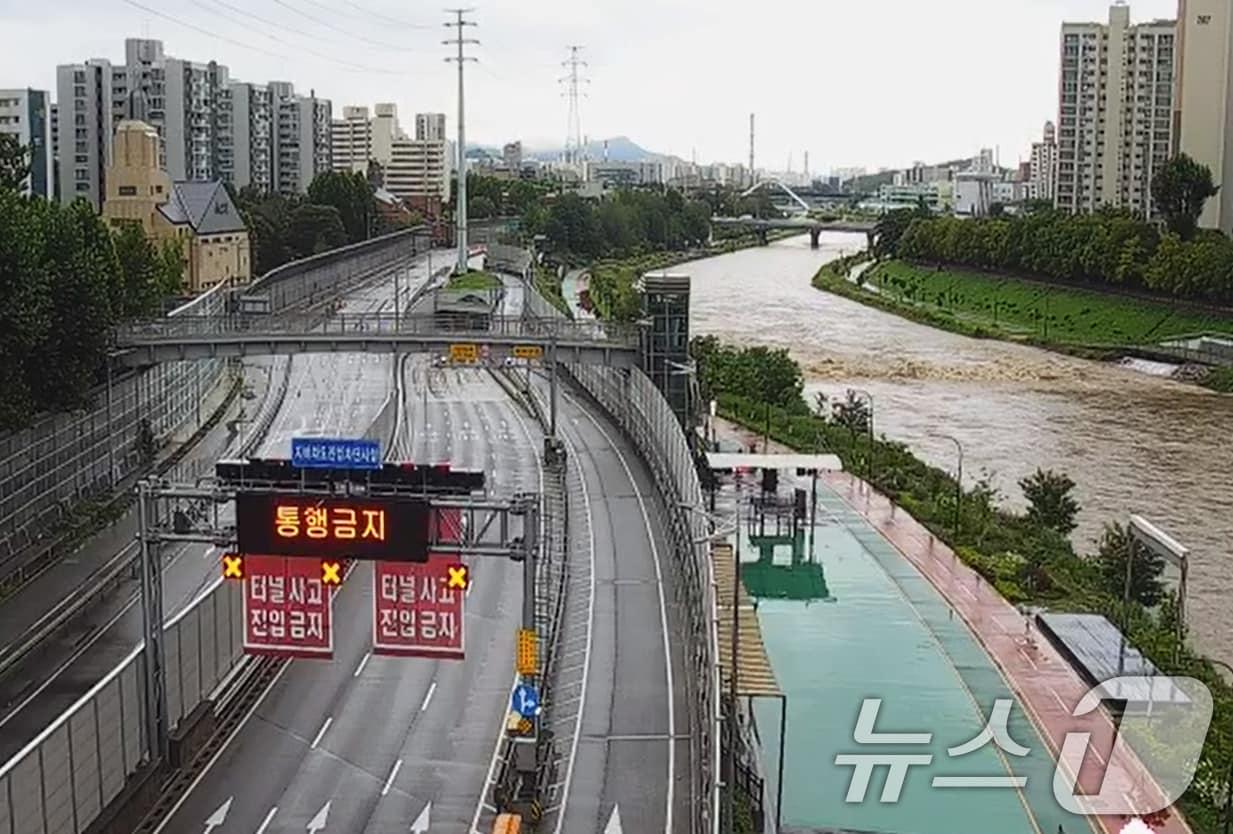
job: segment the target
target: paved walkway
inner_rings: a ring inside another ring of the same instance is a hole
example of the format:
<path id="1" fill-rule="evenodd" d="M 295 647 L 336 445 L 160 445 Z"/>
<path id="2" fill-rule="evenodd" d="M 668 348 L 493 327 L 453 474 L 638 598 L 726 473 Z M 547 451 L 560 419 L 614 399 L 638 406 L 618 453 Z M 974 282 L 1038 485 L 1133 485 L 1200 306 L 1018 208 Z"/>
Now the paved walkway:
<path id="1" fill-rule="evenodd" d="M 1115 732 L 1109 713 L 1102 709 L 1074 718 L 1072 709 L 1090 688 L 1047 640 L 1039 637 L 1030 644 L 1024 638 L 1024 616 L 926 528 L 864 482 L 847 473 L 828 473 L 824 480 L 860 515 L 903 555 L 954 608 L 994 662 L 1056 757 L 1068 732 L 1090 732 L 1089 751 L 1078 774 L 1079 789 L 1088 794 L 1099 793 L 1107 769 L 1118 790 L 1131 796 L 1148 797 L 1159 792 L 1134 755 L 1119 751 L 1117 768 L 1107 768 Z M 761 436 L 719 420 L 718 435 L 741 440 L 747 449 L 755 440 L 761 448 Z M 1190 828 L 1175 810 L 1165 822 L 1155 825 L 1156 834 L 1190 834 Z M 1121 816 L 1096 816 L 1099 830 L 1117 834 L 1127 821 Z M 771 441 L 770 451 L 790 451 L 786 446 Z"/>

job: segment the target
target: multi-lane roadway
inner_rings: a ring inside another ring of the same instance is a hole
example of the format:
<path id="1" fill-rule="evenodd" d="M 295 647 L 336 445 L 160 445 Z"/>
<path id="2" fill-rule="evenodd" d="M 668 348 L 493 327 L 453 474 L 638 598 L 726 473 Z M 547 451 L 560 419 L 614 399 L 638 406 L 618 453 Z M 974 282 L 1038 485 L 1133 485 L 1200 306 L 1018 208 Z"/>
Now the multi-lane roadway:
<path id="1" fill-rule="evenodd" d="M 520 612 L 521 566 L 491 557 L 473 564 L 466 605 L 466 660 L 393 659 L 371 654 L 371 566 L 360 562 L 334 599 L 334 658 L 289 663 L 163 822 L 160 831 L 256 832 L 484 832 L 493 820 L 491 785 L 513 681 L 514 638 Z M 552 720 L 561 767 L 548 800 L 546 825 L 556 832 L 610 832 L 615 817 L 624 831 L 673 832 L 688 827 L 689 727 L 673 612 L 669 551 L 662 535 L 661 508 L 647 471 L 626 438 L 592 406 L 568 396 L 561 401 L 559 426 L 570 456 L 571 565 L 558 688 Z M 491 495 L 542 489 L 542 431 L 486 370 L 439 367 L 430 356 L 393 357 L 339 354 L 265 360 L 261 381 L 289 373 L 287 394 L 255 454 L 286 458 L 293 435 L 363 435 L 392 398 L 402 402 L 389 457 L 484 470 Z M 33 734 L 110 668 L 111 655 L 132 649 L 141 625 L 131 609 L 94 636 L 0 722 L 0 761 Z M 190 545 L 172 552 L 164 571 L 169 616 L 217 575 L 217 550 Z M 395 283 L 388 273 L 349 293 L 340 313 L 391 310 Z M 224 433 L 194 453 L 204 460 L 238 454 L 242 435 Z M 424 259 L 398 277 L 402 305 L 428 278 Z M 522 288 L 513 285 L 502 302 L 509 311 L 522 308 Z"/>

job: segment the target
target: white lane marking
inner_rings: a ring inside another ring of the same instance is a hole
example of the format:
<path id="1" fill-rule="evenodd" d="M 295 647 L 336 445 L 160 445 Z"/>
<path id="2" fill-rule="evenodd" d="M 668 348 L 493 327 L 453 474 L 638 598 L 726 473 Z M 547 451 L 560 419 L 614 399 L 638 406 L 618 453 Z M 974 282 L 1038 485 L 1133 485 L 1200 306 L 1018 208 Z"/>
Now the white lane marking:
<path id="1" fill-rule="evenodd" d="M 1049 686 L 1049 691 L 1054 699 L 1058 704 L 1065 712 L 1070 712 L 1063 700 L 1053 688 Z"/>
<path id="2" fill-rule="evenodd" d="M 275 815 L 278 809 L 277 806 L 273 806 L 256 832 L 256 834 L 264 834 Z"/>
<path id="3" fill-rule="evenodd" d="M 371 656 L 371 652 L 366 652 L 360 662 L 353 674 L 353 677 L 359 677 L 365 667 Z"/>
<path id="4" fill-rule="evenodd" d="M 285 663 L 260 697 L 255 702 L 189 786 L 171 808 L 159 826 L 154 830 L 153 834 L 160 834 L 183 804 L 207 775 L 218 760 L 227 750 L 231 743 L 242 731 L 248 722 L 275 688 L 286 672 L 291 667 L 291 663 Z M 275 806 L 271 811 L 256 834 L 262 834 L 277 810 Z"/>
<path id="5" fill-rule="evenodd" d="M 233 796 L 229 796 L 227 800 L 212 814 L 205 820 L 204 825 L 205 825 L 204 834 L 209 834 L 214 829 L 223 825 L 234 798 Z"/>
<path id="6" fill-rule="evenodd" d="M 671 649 L 668 631 L 663 579 L 659 549 L 656 543 L 645 502 L 624 454 L 608 432 L 589 411 L 583 408 L 583 413 L 611 446 L 628 478 L 638 504 L 652 553 L 660 613 L 668 707 L 668 737 L 676 737 L 675 704 Z M 676 774 L 675 770 L 676 744 L 670 741 L 668 745 L 668 757 L 665 826 L 665 834 L 673 834 L 673 810 Z"/>
<path id="7" fill-rule="evenodd" d="M 489 786 L 492 782 L 501 750 L 501 744 L 504 738 L 503 726 L 498 728 L 494 742 L 494 746 L 483 788 L 473 815 L 468 831 L 476 833 L 480 816 L 486 808 L 495 813 L 495 808 L 485 801 Z M 539 476 L 541 495 L 543 492 L 543 471 L 541 462 L 537 453 L 533 456 Z M 516 411 L 512 412 L 518 420 L 528 440 L 534 448 L 530 433 L 522 419 L 521 414 Z M 513 676 L 509 691 L 509 698 L 512 699 L 514 690 L 519 682 L 517 671 Z M 579 735 L 575 731 L 575 739 Z"/>
<path id="8" fill-rule="evenodd" d="M 203 553 L 203 558 L 208 560 L 215 556 L 219 553 L 219 548 L 215 546 L 212 546 L 205 549 Z"/>
<path id="9" fill-rule="evenodd" d="M 437 682 L 434 680 L 431 684 L 422 702 L 420 709 L 421 712 L 426 711 L 437 686 Z"/>
<path id="10" fill-rule="evenodd" d="M 591 503 L 584 473 L 579 464 L 578 469 L 588 530 L 589 572 L 586 636 L 582 664 L 581 683 L 570 754 L 566 769 L 563 792 L 560 798 L 561 813 L 558 813 L 554 834 L 561 834 L 566 808 L 572 785 L 573 768 L 577 755 L 578 746 L 581 734 L 581 724 L 585 710 L 590 661 L 592 653 L 594 604 L 595 600 L 595 572 L 594 565 L 595 543 L 594 526 L 591 511 Z M 568 437 L 562 433 L 562 437 L 569 450 L 569 457 L 575 461 L 579 460 L 576 447 Z"/>
<path id="11" fill-rule="evenodd" d="M 404 761 L 400 758 L 395 762 L 387 779 L 380 793 L 383 797 L 388 794 L 391 788 L 392 784 L 398 773 Z"/>
<path id="12" fill-rule="evenodd" d="M 316 748 L 318 744 L 332 723 L 332 717 L 327 717 L 324 723 L 314 738 L 309 748 Z"/>
<path id="13" fill-rule="evenodd" d="M 623 834 L 618 806 L 614 804 L 612 813 L 606 826 L 605 826 L 603 834 Z"/>

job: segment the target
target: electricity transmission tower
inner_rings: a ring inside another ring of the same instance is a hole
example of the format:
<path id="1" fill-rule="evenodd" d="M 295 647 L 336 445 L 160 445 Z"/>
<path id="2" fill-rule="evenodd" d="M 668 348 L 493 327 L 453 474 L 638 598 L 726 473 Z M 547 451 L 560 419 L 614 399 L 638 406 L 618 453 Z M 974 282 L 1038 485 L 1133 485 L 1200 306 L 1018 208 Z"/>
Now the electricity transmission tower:
<path id="1" fill-rule="evenodd" d="M 589 79 L 580 76 L 579 69 L 587 67 L 588 63 L 579 57 L 580 52 L 584 47 L 580 45 L 569 45 L 570 57 L 561 64 L 570 71 L 567 75 L 559 79 L 559 83 L 566 84 L 566 96 L 569 103 L 569 110 L 565 151 L 565 161 L 574 165 L 580 161 L 583 149 L 579 105 L 579 84 L 590 84 Z"/>
<path id="2" fill-rule="evenodd" d="M 479 40 L 464 37 L 465 27 L 475 27 L 477 23 L 465 19 L 465 15 L 473 12 L 473 8 L 458 8 L 446 10 L 455 19 L 446 21 L 445 27 L 458 29 L 454 37 L 443 41 L 443 45 L 455 45 L 457 49 L 456 55 L 446 57 L 444 61 L 457 63 L 458 81 L 457 152 L 457 187 L 456 216 L 457 256 L 456 273 L 463 274 L 468 270 L 467 213 L 466 162 L 464 88 L 464 68 L 466 61 L 477 62 L 477 58 L 464 54 L 464 48 L 468 45 L 479 45 Z"/>

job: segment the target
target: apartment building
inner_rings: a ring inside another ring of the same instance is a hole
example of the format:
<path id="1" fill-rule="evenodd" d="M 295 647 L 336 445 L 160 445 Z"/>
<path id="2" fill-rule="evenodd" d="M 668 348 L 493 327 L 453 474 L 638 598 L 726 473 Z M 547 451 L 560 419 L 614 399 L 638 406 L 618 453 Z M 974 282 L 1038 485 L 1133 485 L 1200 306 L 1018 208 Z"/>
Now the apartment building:
<path id="1" fill-rule="evenodd" d="M 1175 149 L 1188 155 L 1211 170 L 1219 191 L 1205 203 L 1199 222 L 1202 227 L 1219 229 L 1233 235 L 1233 85 L 1229 75 L 1233 58 L 1233 11 L 1228 0 L 1179 0 L 1178 43 L 1179 56 L 1175 102 Z"/>
<path id="2" fill-rule="evenodd" d="M 1046 199 L 1052 201 L 1055 196 L 1058 154 L 1055 124 L 1051 121 L 1045 123 L 1042 134 L 1042 141 L 1033 143 L 1029 160 L 1028 193 L 1033 199 Z"/>
<path id="3" fill-rule="evenodd" d="M 1172 144 L 1174 73 L 1176 22 L 1167 20 L 1131 25 L 1129 6 L 1119 2 L 1110 8 L 1108 23 L 1063 23 L 1061 37 L 1061 68 L 1059 85 L 1058 152 L 1055 206 L 1073 212 L 1092 212 L 1105 205 L 1129 209 L 1149 219 L 1154 215 L 1149 186 L 1155 171 L 1168 159 Z"/>
<path id="4" fill-rule="evenodd" d="M 418 113 L 416 117 L 415 139 L 421 141 L 446 141 L 446 118 L 444 113 Z"/>
<path id="5" fill-rule="evenodd" d="M 262 192 L 272 192 L 274 175 L 272 154 L 273 140 L 272 135 L 273 121 L 272 97 L 268 86 L 241 82 L 232 82 L 229 87 L 233 135 L 232 150 L 234 159 L 230 181 L 236 188 L 253 187 Z"/>
<path id="6" fill-rule="evenodd" d="M 51 123 L 51 109 L 50 96 L 46 90 L 22 89 L 0 89 L 0 134 L 13 135 L 19 145 L 28 149 L 28 159 L 30 170 L 22 185 L 23 194 L 54 198 L 55 190 L 54 157 Z"/>
<path id="7" fill-rule="evenodd" d="M 368 108 L 360 106 L 344 106 L 342 118 L 333 120 L 331 131 L 332 161 L 333 169 L 337 171 L 365 173 L 372 155 L 372 126 Z"/>
<path id="8" fill-rule="evenodd" d="M 287 196 L 305 192 L 314 177 L 331 169 L 331 101 L 317 98 L 311 90 L 309 96 L 297 95 L 291 82 L 271 82 L 269 86 L 273 124 L 271 128 L 273 177 L 272 190 Z"/>
<path id="9" fill-rule="evenodd" d="M 92 59 L 80 64 L 57 66 L 57 96 L 60 200 L 66 204 L 78 199 L 85 199 L 97 208 L 101 206 L 105 190 L 106 167 L 110 158 L 112 136 L 113 68 L 108 60 Z"/>
<path id="10" fill-rule="evenodd" d="M 161 40 L 126 38 L 124 64 L 115 64 L 99 59 L 58 67 L 57 90 L 64 153 L 60 158 L 61 200 L 69 201 L 83 195 L 98 207 L 102 201 L 112 133 L 122 120 L 139 120 L 153 127 L 159 136 L 160 162 L 174 181 L 220 181 L 288 193 L 305 190 L 314 175 L 330 168 L 330 102 L 312 96 L 296 96 L 291 83 L 251 84 L 232 80 L 228 68 L 214 61 L 196 62 L 167 56 Z M 74 152 L 69 154 L 70 130 Z"/>

